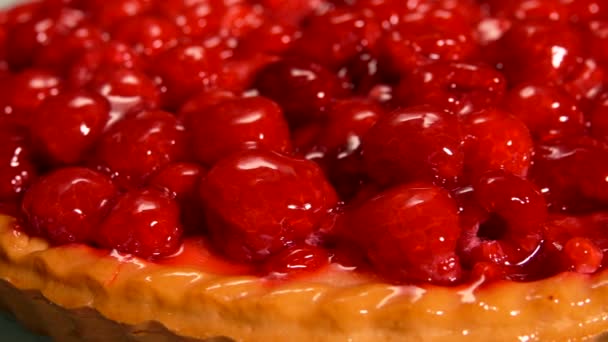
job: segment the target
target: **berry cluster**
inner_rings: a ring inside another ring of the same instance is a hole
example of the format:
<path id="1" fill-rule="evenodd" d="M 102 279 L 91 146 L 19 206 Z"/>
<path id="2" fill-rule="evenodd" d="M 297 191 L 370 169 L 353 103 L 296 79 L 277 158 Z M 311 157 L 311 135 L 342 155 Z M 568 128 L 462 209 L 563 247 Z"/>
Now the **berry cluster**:
<path id="1" fill-rule="evenodd" d="M 52 244 L 87 244 L 160 262 L 177 257 L 183 245 L 196 245 L 259 274 L 283 275 L 309 272 L 334 262 L 373 272 L 393 283 L 459 284 L 479 277 L 524 281 L 538 279 L 566 271 L 594 273 L 608 265 L 608 29 L 608 3 L 601 0 L 174 0 L 39 0 L 0 13 L 0 203 L 3 211 L 21 218 L 26 232 L 48 239 Z"/>

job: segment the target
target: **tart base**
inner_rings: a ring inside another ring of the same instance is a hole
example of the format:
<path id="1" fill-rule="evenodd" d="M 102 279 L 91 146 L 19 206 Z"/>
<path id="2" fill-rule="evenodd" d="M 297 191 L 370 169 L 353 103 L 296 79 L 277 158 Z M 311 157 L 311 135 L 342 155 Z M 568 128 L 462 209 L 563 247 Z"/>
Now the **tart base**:
<path id="1" fill-rule="evenodd" d="M 31 331 L 52 336 L 56 341 L 232 341 L 350 341 L 355 342 L 404 341 L 566 341 L 590 340 L 608 330 L 608 271 L 593 275 L 566 273 L 547 279 L 530 283 L 502 282 L 482 285 L 482 281 L 457 287 L 436 287 L 394 286 L 344 270 L 328 269 L 305 278 L 277 284 L 260 277 L 219 275 L 199 268 L 153 264 L 134 258 L 126 258 L 84 246 L 50 247 L 44 240 L 30 237 L 14 228 L 14 219 L 0 215 L 0 307 L 12 312 Z"/>
<path id="2" fill-rule="evenodd" d="M 216 337 L 203 340 L 178 336 L 171 332 L 158 322 L 150 321 L 135 325 L 120 324 L 104 317 L 92 308 L 66 309 L 54 304 L 44 297 L 39 291 L 29 290 L 24 291 L 16 288 L 6 281 L 0 280 L 0 309 L 13 314 L 17 320 L 29 330 L 42 335 L 50 336 L 54 341 L 77 342 L 87 341 L 94 342 L 105 342 L 109 341 L 124 342 L 230 342 L 234 340 L 224 337 Z"/>

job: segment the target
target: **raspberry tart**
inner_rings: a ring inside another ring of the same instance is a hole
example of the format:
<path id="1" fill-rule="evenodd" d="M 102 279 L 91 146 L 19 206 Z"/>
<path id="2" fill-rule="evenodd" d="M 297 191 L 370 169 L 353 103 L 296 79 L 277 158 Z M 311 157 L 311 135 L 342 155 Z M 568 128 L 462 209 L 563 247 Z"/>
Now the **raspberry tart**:
<path id="1" fill-rule="evenodd" d="M 517 340 L 522 341 L 589 340 L 608 331 L 608 81 L 608 4 L 599 0 L 289 0 L 40 0 L 3 10 L 0 17 L 0 305 L 31 330 L 61 341 L 283 341 Z"/>

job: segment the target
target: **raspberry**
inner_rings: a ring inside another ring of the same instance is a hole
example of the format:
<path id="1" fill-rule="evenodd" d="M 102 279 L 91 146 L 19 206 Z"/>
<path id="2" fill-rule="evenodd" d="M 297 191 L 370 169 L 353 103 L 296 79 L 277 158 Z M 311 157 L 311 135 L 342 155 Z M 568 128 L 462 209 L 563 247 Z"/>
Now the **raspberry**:
<path id="1" fill-rule="evenodd" d="M 381 184 L 386 185 L 418 180 L 436 181 L 440 183 L 452 181 L 461 176 L 463 168 L 462 134 L 458 119 L 451 113 L 432 106 L 422 106 L 396 110 L 378 121 L 365 136 L 362 144 L 365 169 L 373 180 Z"/>
<path id="2" fill-rule="evenodd" d="M 458 257 L 455 253 L 457 241 L 460 233 L 456 203 L 445 190 L 427 183 L 410 183 L 397 186 L 383 192 L 354 208 L 348 213 L 347 224 L 348 234 L 364 248 L 374 268 L 382 275 L 394 281 L 409 283 L 428 283 L 447 285 L 461 281 L 462 274 Z"/>
<path id="3" fill-rule="evenodd" d="M 543 226 L 547 218 L 546 204 L 542 195 L 533 183 L 503 171 L 493 171 L 483 175 L 474 186 L 474 197 L 481 210 L 485 210 L 485 217 L 478 217 L 477 222 L 471 221 L 465 226 L 463 234 L 459 243 L 461 254 L 467 262 L 477 262 L 484 261 L 506 266 L 515 266 L 529 259 L 536 254 L 543 237 L 544 230 Z"/>
<path id="4" fill-rule="evenodd" d="M 241 98 L 227 99 L 215 105 L 206 108 L 205 112 L 198 115 L 191 115 L 188 129 L 192 138 L 194 153 L 198 161 L 206 165 L 212 165 L 223 157 L 243 149 L 262 148 L 282 153 L 289 153 L 291 149 L 289 130 L 281 109 L 276 103 L 263 97 L 247 97 Z"/>
<path id="5" fill-rule="evenodd" d="M 141 189 L 128 192 L 119 197 L 115 205 L 102 223 L 96 236 L 96 242 L 103 247 L 145 258 L 155 258 L 168 256 L 177 251 L 181 244 L 182 228 L 180 222 L 180 213 L 178 204 L 172 199 L 160 191 L 149 189 Z"/>
<path id="6" fill-rule="evenodd" d="M 31 129 L 35 141 L 42 149 L 50 161 L 59 164 L 75 164 L 81 161 L 85 152 L 89 151 L 101 135 L 109 119 L 110 106 L 106 100 L 99 95 L 80 90 L 78 91 L 67 91 L 55 97 L 50 98 L 41 104 L 37 111 L 33 112 L 31 116 L 32 120 Z"/>
<path id="7" fill-rule="evenodd" d="M 145 111 L 118 122 L 104 133 L 98 141 L 93 158 L 93 162 L 99 169 L 109 173 L 119 186 L 126 188 L 136 187 L 144 183 L 150 175 L 172 162 L 177 162 L 187 160 L 186 143 L 186 134 L 184 128 L 174 115 L 160 111 Z"/>
<path id="8" fill-rule="evenodd" d="M 110 179 L 101 174 L 86 168 L 74 167 L 59 169 L 42 177 L 32 185 L 30 189 L 26 192 L 22 204 L 22 209 L 30 226 L 36 235 L 40 235 L 48 239 L 54 244 L 89 243 L 95 238 L 100 223 L 110 208 L 114 199 L 119 194 Z"/>
<path id="9" fill-rule="evenodd" d="M 248 150 L 222 159 L 211 168 L 201 186 L 201 195 L 206 211 L 208 227 L 213 241 L 218 249 L 231 259 L 243 261 L 260 261 L 303 239 L 313 232 L 327 211 L 336 205 L 337 199 L 334 191 L 325 179 L 319 167 L 312 162 L 293 158 L 261 150 Z"/>
<path id="10" fill-rule="evenodd" d="M 464 168 L 468 178 L 474 180 L 486 171 L 493 170 L 505 170 L 514 174 L 525 177 L 528 173 L 531 164 L 534 147 L 528 128 L 519 119 L 504 111 L 496 109 L 490 109 L 466 116 L 463 121 L 463 129 L 466 136 L 464 144 Z"/>

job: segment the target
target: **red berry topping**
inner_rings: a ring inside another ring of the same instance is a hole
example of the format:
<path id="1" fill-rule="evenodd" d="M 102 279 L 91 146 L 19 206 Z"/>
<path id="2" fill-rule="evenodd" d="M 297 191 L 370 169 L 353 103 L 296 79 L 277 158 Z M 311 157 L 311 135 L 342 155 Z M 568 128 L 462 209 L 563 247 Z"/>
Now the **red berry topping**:
<path id="1" fill-rule="evenodd" d="M 180 118 L 186 126 L 190 126 L 190 121 L 193 116 L 204 115 L 208 108 L 229 99 L 233 99 L 236 95 L 229 91 L 215 89 L 213 90 L 206 90 L 198 93 L 189 98 L 181 107 L 178 114 Z"/>
<path id="2" fill-rule="evenodd" d="M 150 8 L 152 1 L 148 0 L 87 0 L 85 1 L 81 1 L 92 17 L 95 22 L 104 28 L 108 28 L 125 19 L 143 13 Z"/>
<path id="3" fill-rule="evenodd" d="M 64 72 L 73 62 L 81 54 L 87 50 L 104 44 L 106 37 L 100 29 L 91 25 L 84 24 L 71 30 L 66 34 L 55 38 L 52 43 L 44 47 L 38 52 L 34 58 L 34 64 L 40 67 L 53 68 Z"/>
<path id="4" fill-rule="evenodd" d="M 207 165 L 212 165 L 217 161 L 231 153 L 244 149 L 261 148 L 283 153 L 288 153 L 291 149 L 288 126 L 285 121 L 280 107 L 272 101 L 262 97 L 247 97 L 241 98 L 228 99 L 218 104 L 209 107 L 202 113 L 191 116 L 189 130 L 193 140 L 193 151 L 198 161 Z"/>
<path id="5" fill-rule="evenodd" d="M 402 79 L 397 90 L 396 101 L 403 105 L 410 105 L 432 104 L 457 114 L 466 114 L 498 104 L 503 98 L 506 86 L 506 82 L 502 74 L 490 67 L 472 64 L 438 62 L 417 68 L 410 74 Z"/>
<path id="6" fill-rule="evenodd" d="M 160 52 L 165 51 L 177 44 L 178 30 L 174 24 L 164 18 L 151 16 L 145 16 L 135 16 L 126 18 L 115 25 L 112 30 L 112 38 L 119 41 L 124 42 L 133 47 L 136 52 L 148 57 L 156 55 Z"/>
<path id="7" fill-rule="evenodd" d="M 271 22 L 265 22 L 258 28 L 246 35 L 239 43 L 238 52 L 245 55 L 260 52 L 270 54 L 280 54 L 286 51 L 292 44 L 294 40 L 302 34 L 297 29 L 297 28 L 288 24 Z"/>
<path id="8" fill-rule="evenodd" d="M 35 143 L 44 151 L 46 157 L 55 163 L 64 164 L 75 164 L 81 160 L 86 151 L 87 153 L 101 135 L 108 121 L 110 108 L 108 102 L 101 96 L 80 90 L 67 91 L 55 97 L 50 98 L 43 102 L 38 109 L 31 114 L 31 129 Z"/>
<path id="9" fill-rule="evenodd" d="M 167 88 L 166 101 L 166 105 L 170 108 L 178 108 L 188 98 L 200 90 L 208 88 L 212 86 L 217 73 L 219 57 L 214 55 L 215 52 L 199 44 L 188 44 L 186 45 L 180 45 L 161 54 L 155 59 L 151 68 L 154 74 L 158 75 L 162 80 L 163 85 Z"/>
<path id="10" fill-rule="evenodd" d="M 514 25 L 503 37 L 500 42 L 500 62 L 504 67 L 504 72 L 508 79 L 514 84 L 526 81 L 538 82 L 542 84 L 548 82 L 561 82 L 568 77 L 570 72 L 575 69 L 583 55 L 580 36 L 566 25 L 557 23 L 521 22 Z"/>
<path id="11" fill-rule="evenodd" d="M 153 4 L 155 12 L 173 22 L 181 31 L 184 36 L 189 37 L 204 37 L 218 31 L 220 27 L 226 8 L 225 0 L 182 0 L 180 1 L 157 1 Z M 230 1 L 235 4 L 241 1 Z"/>
<path id="12" fill-rule="evenodd" d="M 309 18 L 300 38 L 295 41 L 288 54 L 308 59 L 327 66 L 333 69 L 337 69 L 353 57 L 363 48 L 373 49 L 382 32 L 379 24 L 371 11 L 356 11 L 352 9 L 337 9 Z"/>
<path id="13" fill-rule="evenodd" d="M 55 244 L 84 243 L 90 242 L 97 235 L 100 222 L 108 212 L 113 200 L 117 195 L 117 191 L 110 179 L 94 171 L 84 168 L 75 167 L 59 169 L 38 179 L 25 194 L 22 204 L 22 209 L 30 226 L 36 234 L 45 237 Z"/>
<path id="14" fill-rule="evenodd" d="M 120 120 L 128 113 L 135 112 L 145 109 L 155 109 L 159 107 L 160 101 L 160 94 L 154 81 L 141 72 L 136 70 L 121 68 L 105 68 L 99 70 L 93 79 L 90 84 L 90 88 L 102 95 L 110 102 L 111 108 L 111 118 L 107 125 L 111 125 Z"/>
<path id="15" fill-rule="evenodd" d="M 481 208 L 487 212 L 486 216 L 473 225 L 466 226 L 460 243 L 465 260 L 484 261 L 511 266 L 517 265 L 527 260 L 537 252 L 543 236 L 543 226 L 547 218 L 546 204 L 542 195 L 533 183 L 511 174 L 500 171 L 484 174 L 474 186 L 474 194 L 476 201 Z"/>
<path id="16" fill-rule="evenodd" d="M 19 73 L 6 78 L 0 79 L 0 86 L 2 90 L 0 93 L 0 108 L 4 114 L 12 114 L 22 116 L 27 116 L 39 106 L 46 98 L 57 95 L 62 88 L 62 81 L 58 75 L 50 71 L 38 69 L 28 69 Z M 27 117 L 21 117 L 27 122 Z"/>
<path id="17" fill-rule="evenodd" d="M 579 137 L 543 143 L 537 146 L 534 159 L 534 164 L 531 174 L 532 179 L 542 189 L 551 210 L 557 211 L 582 212 L 599 209 L 608 203 L 608 146 L 601 142 L 588 137 Z"/>
<path id="18" fill-rule="evenodd" d="M 151 177 L 148 182 L 149 186 L 166 191 L 174 197 L 180 205 L 181 213 L 181 221 L 186 232 L 191 232 L 195 233 L 203 231 L 204 223 L 204 219 L 198 191 L 200 183 L 206 172 L 203 167 L 197 164 L 181 162 L 169 164 Z"/>
<path id="19" fill-rule="evenodd" d="M 491 170 L 504 170 L 520 176 L 526 176 L 531 164 L 534 146 L 528 129 L 525 124 L 508 112 L 492 109 L 468 115 L 464 119 L 464 129 L 466 136 L 464 147 L 465 155 L 465 173 L 474 179 L 486 171 Z"/>
<path id="20" fill-rule="evenodd" d="M 24 128 L 3 121 L 0 125 L 0 202 L 11 201 L 18 200 L 23 192 L 29 187 L 37 175 L 37 171 L 34 164 L 32 147 Z"/>
<path id="21" fill-rule="evenodd" d="M 222 252 L 232 259 L 244 261 L 261 260 L 306 237 L 315 229 L 329 209 L 336 205 L 337 200 L 334 191 L 325 179 L 319 167 L 311 161 L 296 159 L 260 150 L 250 150 L 222 159 L 209 172 L 201 187 L 201 194 L 206 210 L 208 225 L 213 241 Z"/>
<path id="22" fill-rule="evenodd" d="M 567 269 L 580 273 L 594 273 L 600 268 L 603 258 L 603 252 L 594 242 L 587 238 L 576 237 L 571 239 L 565 244 L 563 252 Z"/>
<path id="23" fill-rule="evenodd" d="M 176 117 L 169 113 L 160 111 L 146 111 L 120 121 L 106 131 L 99 141 L 93 158 L 98 168 L 109 173 L 120 186 L 127 188 L 140 185 L 145 181 L 147 177 L 170 163 L 187 160 L 185 130 Z"/>
<path id="24" fill-rule="evenodd" d="M 85 18 L 85 14 L 79 10 L 65 6 L 53 8 L 43 3 L 36 10 L 31 12 L 31 16 L 28 15 L 16 20 L 19 21 L 11 26 L 7 37 L 7 58 L 12 68 L 19 69 L 30 66 L 40 49 L 51 44 L 56 37 L 74 30 Z"/>
<path id="25" fill-rule="evenodd" d="M 443 182 L 453 180 L 461 175 L 463 166 L 462 136 L 461 129 L 456 116 L 446 111 L 429 106 L 421 106 L 396 110 L 387 116 L 380 119 L 376 125 L 371 128 L 364 138 L 363 143 L 363 160 L 367 171 L 371 178 L 381 184 L 387 185 L 415 180 L 425 180 Z"/>
<path id="26" fill-rule="evenodd" d="M 427 282 L 446 285 L 460 281 L 462 276 L 459 260 L 455 253 L 457 241 L 460 233 L 456 203 L 444 189 L 425 183 L 411 183 L 394 187 L 370 199 L 347 213 L 348 234 L 364 248 L 375 269 L 381 274 L 394 281 L 409 283 L 422 283 Z"/>
<path id="27" fill-rule="evenodd" d="M 301 123 L 325 116 L 324 114 L 332 102 L 343 95 L 344 91 L 338 78 L 324 67 L 318 64 L 299 59 L 284 59 L 268 66 L 259 72 L 255 85 L 261 93 L 277 102 L 283 109 L 290 123 Z"/>
<path id="28" fill-rule="evenodd" d="M 591 128 L 590 129 L 590 133 L 594 138 L 606 141 L 608 140 L 608 93 L 603 93 L 597 100 L 590 113 L 589 119 Z"/>
<path id="29" fill-rule="evenodd" d="M 176 252 L 181 244 L 182 229 L 180 221 L 180 212 L 178 204 L 164 193 L 156 190 L 145 189 L 130 191 L 119 197 L 115 205 L 101 225 L 95 241 L 103 247 L 145 258 L 151 258 L 168 256 Z"/>
<path id="30" fill-rule="evenodd" d="M 76 87 L 81 87 L 86 85 L 92 80 L 99 70 L 111 70 L 115 68 L 142 69 L 142 62 L 138 55 L 127 45 L 120 42 L 112 41 L 105 44 L 91 48 L 79 56 L 73 63 L 68 72 L 69 82 Z"/>
<path id="31" fill-rule="evenodd" d="M 487 280 L 534 281 L 563 272 L 598 273 L 608 266 L 608 111 L 608 2 L 602 0 L 131 0 L 40 0 L 0 12 L 0 213 L 24 218 L 35 235 L 48 238 L 51 244 L 84 243 L 150 259 L 163 265 L 191 264 L 221 274 L 254 274 L 289 279 L 335 263 L 397 283 L 452 285 L 483 278 Z"/>
<path id="32" fill-rule="evenodd" d="M 575 100 L 562 90 L 556 87 L 540 85 L 529 83 L 523 83 L 510 90 L 505 102 L 508 109 L 525 123 L 529 129 L 533 137 L 538 140 L 547 140 L 553 138 L 582 135 L 585 129 L 583 113 L 577 106 Z"/>

